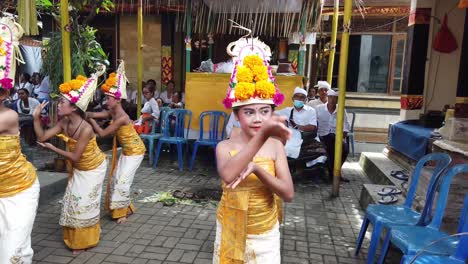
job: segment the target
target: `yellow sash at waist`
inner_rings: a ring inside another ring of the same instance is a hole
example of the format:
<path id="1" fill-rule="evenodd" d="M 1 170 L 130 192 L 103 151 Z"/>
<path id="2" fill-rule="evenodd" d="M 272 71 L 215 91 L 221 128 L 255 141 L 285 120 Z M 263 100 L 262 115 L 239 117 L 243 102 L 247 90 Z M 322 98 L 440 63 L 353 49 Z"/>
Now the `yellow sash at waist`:
<path id="1" fill-rule="evenodd" d="M 96 169 L 105 160 L 106 156 L 101 150 L 97 144 L 95 136 L 87 144 L 83 153 L 79 161 L 73 163 L 73 167 L 79 170 L 86 171 Z M 67 136 L 63 134 L 56 135 L 66 142 L 67 146 L 72 153 L 75 150 L 77 142 L 76 140 Z"/>
<path id="2" fill-rule="evenodd" d="M 7 197 L 12 196 L 32 186 L 36 179 L 36 170 L 32 164 L 26 160 L 25 156 L 22 153 L 20 143 L 19 136 L 0 136 L 0 197 Z"/>
<path id="3" fill-rule="evenodd" d="M 217 219 L 222 225 L 220 256 L 221 263 L 244 263 L 245 246 L 247 234 L 260 234 L 268 232 L 274 227 L 277 222 L 281 222 L 282 216 L 282 204 L 280 199 L 259 180 L 255 174 L 251 174 L 234 189 L 226 188 L 223 182 L 223 194 L 217 212 Z M 274 159 L 255 158 L 254 162 L 275 176 Z"/>
<path id="4" fill-rule="evenodd" d="M 144 155 L 146 150 L 145 146 L 143 142 L 134 128 L 132 124 L 121 126 L 117 131 L 116 135 L 119 142 L 122 147 L 122 153 L 127 156 L 131 156 Z"/>

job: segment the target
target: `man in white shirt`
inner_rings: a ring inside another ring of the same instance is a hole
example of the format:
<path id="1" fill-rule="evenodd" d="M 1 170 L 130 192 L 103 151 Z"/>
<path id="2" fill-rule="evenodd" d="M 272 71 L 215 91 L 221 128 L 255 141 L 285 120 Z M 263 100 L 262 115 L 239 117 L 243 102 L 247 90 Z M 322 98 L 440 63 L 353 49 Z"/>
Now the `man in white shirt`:
<path id="1" fill-rule="evenodd" d="M 324 81 L 318 81 L 317 85 L 313 86 L 316 87 L 317 87 L 318 91 L 319 98 L 315 99 L 308 102 L 307 105 L 313 107 L 316 111 L 317 106 L 328 103 L 327 102 L 327 93 L 331 88 L 330 84 L 328 82 Z"/>
<path id="2" fill-rule="evenodd" d="M 338 92 L 329 89 L 328 94 L 328 103 L 317 106 L 318 135 L 320 139 L 326 146 L 327 153 L 328 159 L 327 159 L 329 174 L 330 177 L 333 177 L 333 172 L 335 149 L 336 126 L 337 120 L 337 110 Z M 350 125 L 348 120 L 346 110 L 344 116 L 343 138 L 342 161 L 342 165 L 346 160 L 347 156 L 349 152 L 349 148 L 345 140 L 350 129 Z M 341 176 L 341 180 L 345 182 L 349 182 L 350 181 L 342 177 Z"/>
<path id="3" fill-rule="evenodd" d="M 312 107 L 305 105 L 305 102 L 307 98 L 307 92 L 303 89 L 299 87 L 295 87 L 294 94 L 292 99 L 294 103 L 294 107 L 288 107 L 278 111 L 276 111 L 276 114 L 288 117 L 288 127 L 299 132 L 295 134 L 301 134 L 302 140 L 300 151 L 299 155 L 290 156 L 288 157 L 303 159 L 301 158 L 306 158 L 308 152 L 308 148 L 314 146 L 309 143 L 315 141 L 317 127 L 316 112 Z"/>

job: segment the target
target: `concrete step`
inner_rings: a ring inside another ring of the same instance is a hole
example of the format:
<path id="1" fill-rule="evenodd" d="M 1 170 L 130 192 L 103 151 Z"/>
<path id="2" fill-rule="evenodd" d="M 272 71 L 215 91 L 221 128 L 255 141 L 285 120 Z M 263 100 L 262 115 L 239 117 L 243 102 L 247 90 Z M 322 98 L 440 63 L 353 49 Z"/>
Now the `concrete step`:
<path id="1" fill-rule="evenodd" d="M 382 153 L 368 152 L 361 153 L 359 164 L 369 178 L 374 184 L 387 185 L 394 185 L 401 189 L 401 184 L 405 181 L 403 181 L 391 176 L 391 171 L 403 170 L 403 168 L 399 165 L 390 159 Z"/>
<path id="2" fill-rule="evenodd" d="M 390 187 L 393 185 L 388 185 L 368 184 L 363 184 L 361 191 L 359 202 L 362 209 L 365 210 L 369 204 L 378 204 L 378 202 L 381 198 L 381 196 L 377 194 L 382 188 L 386 187 Z M 405 198 L 404 196 L 400 194 L 401 195 L 397 195 L 398 201 L 392 205 L 402 205 L 404 202 Z"/>

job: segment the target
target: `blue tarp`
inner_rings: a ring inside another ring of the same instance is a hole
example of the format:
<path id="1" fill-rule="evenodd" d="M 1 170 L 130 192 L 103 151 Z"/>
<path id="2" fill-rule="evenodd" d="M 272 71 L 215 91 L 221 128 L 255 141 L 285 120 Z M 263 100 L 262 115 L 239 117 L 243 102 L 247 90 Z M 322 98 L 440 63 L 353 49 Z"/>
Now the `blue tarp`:
<path id="1" fill-rule="evenodd" d="M 415 124 L 415 121 L 403 121 L 395 124 L 390 127 L 389 145 L 395 150 L 416 161 L 425 155 L 430 136 L 434 129 L 432 128 L 426 128 L 422 126 Z"/>

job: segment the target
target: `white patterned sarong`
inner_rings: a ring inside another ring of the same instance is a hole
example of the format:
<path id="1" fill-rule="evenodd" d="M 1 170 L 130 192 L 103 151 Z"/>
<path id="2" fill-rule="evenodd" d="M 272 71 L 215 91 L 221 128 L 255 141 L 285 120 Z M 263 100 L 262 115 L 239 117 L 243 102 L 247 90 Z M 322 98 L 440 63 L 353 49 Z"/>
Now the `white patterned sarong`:
<path id="1" fill-rule="evenodd" d="M 255 235 L 251 234 L 247 234 L 244 263 L 249 264 L 281 264 L 280 242 L 280 238 L 279 223 L 276 223 L 272 230 L 262 234 Z M 220 264 L 220 250 L 222 229 L 222 225 L 216 220 L 216 235 L 214 245 L 213 264 Z"/>
<path id="2" fill-rule="evenodd" d="M 0 263 L 7 263 L 5 264 L 16 263 L 28 264 L 32 263 L 33 251 L 31 247 L 31 234 L 38 204 L 40 187 L 37 179 L 32 186 L 10 197 L 0 198 Z"/>
<path id="3" fill-rule="evenodd" d="M 100 206 L 103 182 L 105 178 L 107 166 L 107 160 L 104 160 L 98 167 L 92 170 L 83 171 L 73 168 L 73 175 L 69 181 L 62 201 L 62 210 L 59 223 L 62 226 L 73 228 L 83 228 L 92 226 L 98 223 L 100 218 Z"/>
<path id="4" fill-rule="evenodd" d="M 121 154 L 120 156 L 112 178 L 112 183 L 110 187 L 110 209 L 114 209 L 125 208 L 130 206 L 131 200 L 130 201 L 131 195 L 130 190 L 135 174 L 141 163 L 145 155 L 128 156 Z"/>

